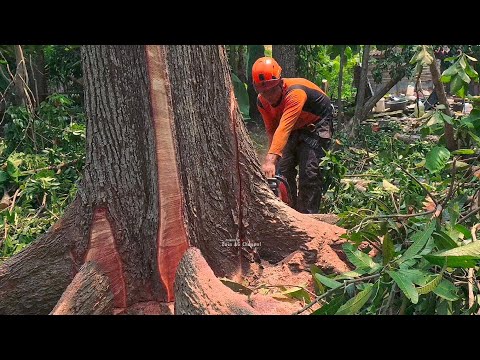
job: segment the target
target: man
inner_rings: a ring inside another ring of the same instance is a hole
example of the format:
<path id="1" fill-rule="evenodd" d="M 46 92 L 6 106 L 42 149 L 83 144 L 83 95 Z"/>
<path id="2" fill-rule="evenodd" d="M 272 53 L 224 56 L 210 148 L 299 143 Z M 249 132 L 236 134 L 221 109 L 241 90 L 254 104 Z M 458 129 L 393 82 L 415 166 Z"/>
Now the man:
<path id="1" fill-rule="evenodd" d="M 257 106 L 263 118 L 269 140 L 269 150 L 264 162 L 262 169 L 267 178 L 275 177 L 277 167 L 280 174 L 286 178 L 290 188 L 293 208 L 302 213 L 318 213 L 322 194 L 319 164 L 330 144 L 333 131 L 333 124 L 332 117 L 333 109 L 329 98 L 317 85 L 303 78 L 281 78 L 281 68 L 273 58 L 267 57 L 262 57 L 255 62 L 252 68 L 252 79 L 255 90 L 258 94 L 257 101 Z M 298 195 L 296 181 L 297 173 L 297 164 L 299 168 Z"/>

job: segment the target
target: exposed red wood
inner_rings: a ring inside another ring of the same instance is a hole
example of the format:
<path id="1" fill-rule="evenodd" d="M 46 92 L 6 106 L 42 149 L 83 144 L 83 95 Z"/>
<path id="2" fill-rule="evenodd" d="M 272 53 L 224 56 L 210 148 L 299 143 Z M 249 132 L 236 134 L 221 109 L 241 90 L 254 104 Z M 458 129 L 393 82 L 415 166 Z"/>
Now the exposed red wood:
<path id="1" fill-rule="evenodd" d="M 104 207 L 95 210 L 91 231 L 89 249 L 84 262 L 95 261 L 108 277 L 110 279 L 114 296 L 114 301 L 115 307 L 123 308 L 127 306 L 127 295 L 122 262 L 116 247 L 115 241 L 110 223 L 107 218 L 107 211 Z"/>
<path id="2" fill-rule="evenodd" d="M 157 236 L 158 251 L 157 258 L 160 277 L 167 290 L 167 301 L 173 301 L 174 296 L 173 285 L 176 269 L 181 258 L 189 246 L 183 218 L 183 202 L 179 176 L 179 169 L 177 163 L 172 129 L 173 123 L 173 115 L 170 98 L 170 86 L 165 65 L 165 55 L 161 46 L 146 46 L 148 68 L 150 83 L 150 94 L 152 106 L 152 114 L 155 132 L 158 176 L 160 219 L 160 224 Z"/>

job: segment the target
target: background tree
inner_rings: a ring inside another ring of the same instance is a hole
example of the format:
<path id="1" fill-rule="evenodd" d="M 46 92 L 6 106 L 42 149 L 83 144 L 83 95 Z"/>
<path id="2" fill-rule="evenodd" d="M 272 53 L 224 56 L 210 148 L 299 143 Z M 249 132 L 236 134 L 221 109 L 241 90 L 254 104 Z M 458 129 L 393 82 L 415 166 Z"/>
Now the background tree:
<path id="1" fill-rule="evenodd" d="M 296 77 L 298 76 L 298 62 L 299 58 L 298 45 L 272 45 L 272 57 L 279 63 L 282 68 L 282 76 L 287 78 Z"/>

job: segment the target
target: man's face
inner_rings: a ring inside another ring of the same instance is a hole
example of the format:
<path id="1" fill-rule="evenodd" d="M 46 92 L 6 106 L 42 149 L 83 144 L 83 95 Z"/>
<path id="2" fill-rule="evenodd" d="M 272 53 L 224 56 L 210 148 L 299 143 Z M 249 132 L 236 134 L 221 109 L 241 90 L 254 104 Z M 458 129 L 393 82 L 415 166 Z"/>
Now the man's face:
<path id="1" fill-rule="evenodd" d="M 261 93 L 262 97 L 263 97 L 268 101 L 270 105 L 274 105 L 278 104 L 282 96 L 282 82 L 274 87 L 266 91 Z"/>

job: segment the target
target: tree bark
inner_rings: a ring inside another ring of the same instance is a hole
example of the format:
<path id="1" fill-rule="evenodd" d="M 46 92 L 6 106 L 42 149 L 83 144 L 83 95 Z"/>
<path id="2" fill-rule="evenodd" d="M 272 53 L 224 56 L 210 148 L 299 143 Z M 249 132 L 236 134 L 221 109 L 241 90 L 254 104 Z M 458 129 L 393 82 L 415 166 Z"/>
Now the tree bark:
<path id="1" fill-rule="evenodd" d="M 440 104 L 444 104 L 445 108 L 443 111 L 447 116 L 452 116 L 447 99 L 444 86 L 441 80 L 441 76 L 435 58 L 430 65 L 430 71 L 432 75 L 432 80 L 434 84 L 435 89 Z M 445 137 L 447 148 L 451 151 L 456 150 L 458 147 L 454 135 L 454 130 L 452 124 L 445 123 Z"/>
<path id="2" fill-rule="evenodd" d="M 31 110 L 32 106 L 29 94 L 28 83 L 28 73 L 25 59 L 21 45 L 14 45 L 15 56 L 16 60 L 16 71 L 14 79 L 14 94 L 15 92 L 14 103 L 15 105 L 19 105 L 28 106 Z"/>
<path id="3" fill-rule="evenodd" d="M 216 276 L 225 276 L 238 279 L 258 270 L 260 265 L 271 268 L 284 259 L 291 267 L 289 274 L 309 274 L 309 264 L 316 264 L 328 272 L 350 270 L 338 249 L 344 229 L 321 222 L 305 214 L 301 214 L 282 203 L 269 189 L 244 126 L 234 95 L 225 50 L 222 46 L 95 46 L 82 47 L 85 84 L 85 99 L 87 119 L 87 156 L 84 176 L 76 198 L 64 216 L 48 233 L 22 252 L 0 265 L 0 313 L 50 313 L 66 290 L 65 298 L 72 295 L 72 286 L 66 289 L 84 263 L 94 262 L 110 281 L 115 313 L 124 312 L 143 303 L 174 301 L 174 279 L 178 264 L 188 247 L 193 245 L 199 249 Z M 239 246 L 232 245 L 231 239 L 238 240 Z"/>
<path id="4" fill-rule="evenodd" d="M 342 99 L 343 83 L 343 79 L 344 65 L 346 60 L 345 51 L 345 46 L 342 46 L 342 49 L 340 53 L 340 67 L 339 71 L 338 88 L 338 98 L 337 102 L 338 110 L 338 119 L 342 119 L 343 117 L 343 106 Z"/>
<path id="5" fill-rule="evenodd" d="M 278 63 L 282 69 L 282 77 L 289 78 L 294 78 L 298 76 L 298 52 L 297 45 L 272 45 L 272 56 Z"/>
<path id="6" fill-rule="evenodd" d="M 237 68 L 236 72 L 238 77 L 243 83 L 247 83 L 246 69 L 245 58 L 245 45 L 239 45 L 237 50 L 238 52 L 238 57 Z"/>
<path id="7" fill-rule="evenodd" d="M 370 45 L 364 45 L 362 60 L 362 67 L 359 82 L 357 98 L 354 116 L 353 117 L 350 122 L 350 126 L 349 137 L 353 138 L 356 136 L 361 119 L 361 115 L 364 101 L 367 82 L 368 66 L 370 50 Z"/>
<path id="8" fill-rule="evenodd" d="M 81 268 L 68 287 L 51 313 L 53 315 L 109 315 L 113 313 L 114 303 L 114 296 L 111 290 L 111 286 L 109 278 L 102 272 L 97 264 L 93 262 L 86 262 Z"/>

